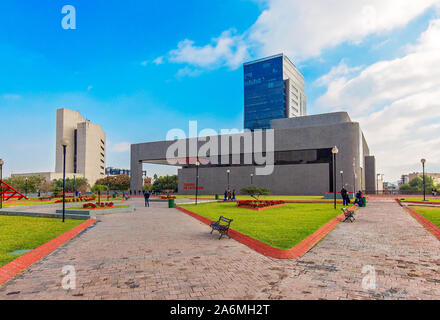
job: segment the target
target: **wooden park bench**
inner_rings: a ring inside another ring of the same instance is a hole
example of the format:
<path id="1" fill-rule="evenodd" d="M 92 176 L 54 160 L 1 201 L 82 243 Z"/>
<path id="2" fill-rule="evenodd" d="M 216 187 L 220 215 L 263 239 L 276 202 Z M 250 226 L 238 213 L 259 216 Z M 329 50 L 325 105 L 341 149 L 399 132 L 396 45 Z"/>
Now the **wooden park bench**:
<path id="1" fill-rule="evenodd" d="M 229 219 L 222 216 L 221 215 L 218 221 L 212 221 L 210 225 L 211 229 L 212 227 L 211 234 L 212 234 L 214 230 L 217 230 L 220 234 L 219 240 L 221 239 L 223 235 L 227 235 L 230 239 L 231 238 L 228 233 L 230 225 L 233 220 L 234 219 Z"/>
<path id="2" fill-rule="evenodd" d="M 343 209 L 342 207 L 342 210 L 345 216 L 345 218 L 343 222 L 354 222 L 355 220 L 354 215 L 354 211 L 350 210 L 349 209 L 348 207 L 344 207 Z"/>

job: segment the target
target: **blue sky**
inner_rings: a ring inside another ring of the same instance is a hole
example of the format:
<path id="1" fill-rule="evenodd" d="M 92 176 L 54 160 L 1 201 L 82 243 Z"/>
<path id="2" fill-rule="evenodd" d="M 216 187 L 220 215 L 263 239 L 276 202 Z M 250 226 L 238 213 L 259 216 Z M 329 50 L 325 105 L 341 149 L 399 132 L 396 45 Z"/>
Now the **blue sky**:
<path id="1" fill-rule="evenodd" d="M 440 171 L 440 155 L 435 147 L 440 131 L 437 125 L 440 114 L 429 104 L 440 84 L 439 80 L 432 80 L 438 69 L 424 73 L 416 70 L 430 70 L 431 65 L 411 65 L 413 73 L 397 66 L 418 54 L 426 54 L 426 46 L 433 55 L 422 59 L 436 66 L 437 39 L 438 0 L 407 1 L 361 1 L 357 4 L 342 0 L 329 6 L 329 2 L 317 0 L 310 4 L 294 0 L 272 0 L 172 1 L 86 1 L 82 0 L 37 2 L 4 0 L 0 5 L 0 116 L 1 124 L 0 157 L 6 161 L 5 172 L 53 171 L 55 154 L 55 110 L 60 107 L 76 109 L 93 122 L 101 124 L 108 137 L 107 166 L 129 167 L 129 143 L 164 140 L 168 129 L 177 128 L 188 129 L 188 120 L 198 120 L 199 129 L 242 128 L 243 90 L 241 65 L 244 61 L 280 52 L 286 52 L 305 76 L 309 114 L 342 110 L 348 110 L 353 119 L 361 122 L 372 152 L 377 155 L 378 171 L 385 173 L 385 179 L 395 181 L 400 174 L 418 170 L 419 157 L 427 157 L 431 171 Z M 73 5 L 76 10 L 76 30 L 64 30 L 61 26 L 63 5 Z M 412 101 L 420 101 L 418 108 L 429 113 L 431 117 L 413 118 L 409 112 L 414 106 Z M 386 81 L 394 86 L 383 85 L 384 79 L 377 74 L 392 74 L 386 70 L 396 70 L 396 76 Z M 402 84 L 408 83 L 407 72 L 416 84 L 402 93 Z M 378 125 L 387 132 L 397 132 L 383 142 Z M 402 160 L 396 162 L 394 147 L 402 154 Z M 152 172 L 165 172 L 164 168 L 149 168 Z M 382 122 L 376 119 L 381 115 L 389 120 Z M 406 144 L 395 145 L 404 138 Z"/>

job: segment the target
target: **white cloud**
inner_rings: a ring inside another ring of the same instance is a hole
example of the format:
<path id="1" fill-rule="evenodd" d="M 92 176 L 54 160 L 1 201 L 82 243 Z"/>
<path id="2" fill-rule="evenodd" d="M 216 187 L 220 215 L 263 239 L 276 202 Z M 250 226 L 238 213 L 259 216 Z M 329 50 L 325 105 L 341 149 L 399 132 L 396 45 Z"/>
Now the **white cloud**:
<path id="1" fill-rule="evenodd" d="M 335 46 L 344 42 L 360 43 L 367 35 L 380 33 L 404 26 L 439 0 L 359 0 L 355 1 L 349 0 L 327 1 L 329 0 L 313 1 L 291 0 L 269 0 L 267 9 L 260 15 L 256 23 L 251 27 L 249 39 L 254 42 L 260 49 L 260 54 L 266 55 L 283 51 L 297 61 L 312 57 L 319 56 L 323 49 Z"/>
<path id="2" fill-rule="evenodd" d="M 141 65 L 145 67 L 146 65 L 147 67 L 148 61 L 146 60 L 144 61 L 143 62 L 142 60 Z"/>
<path id="3" fill-rule="evenodd" d="M 1 95 L 1 98 L 8 100 L 17 100 L 21 98 L 21 96 L 17 94 L 5 94 Z"/>
<path id="4" fill-rule="evenodd" d="M 327 92 L 317 100 L 319 106 L 334 109 L 347 109 L 353 117 L 361 123 L 372 151 L 377 157 L 378 168 L 395 180 L 402 174 L 419 169 L 419 158 L 424 157 L 430 159 L 431 168 L 440 169 L 440 60 L 440 19 L 431 21 L 426 31 L 421 34 L 416 44 L 408 47 L 406 55 L 400 58 L 375 63 L 363 69 L 360 74 L 347 78 L 343 74 L 337 77 L 331 77 L 332 71 L 327 77 L 333 79 L 328 85 Z"/>
<path id="5" fill-rule="evenodd" d="M 131 143 L 127 142 L 119 142 L 121 143 L 111 144 L 110 146 L 110 150 L 113 152 L 121 153 L 124 152 L 128 152 L 130 149 Z"/>
<path id="6" fill-rule="evenodd" d="M 297 0 L 265 0 L 266 8 L 251 27 L 241 34 L 236 34 L 231 30 L 223 32 L 220 37 L 212 39 L 211 44 L 201 45 L 196 45 L 193 40 L 186 39 L 178 43 L 177 48 L 169 52 L 166 58 L 170 62 L 187 64 L 195 67 L 212 69 L 224 66 L 234 69 L 240 66 L 242 62 L 250 56 L 250 52 L 259 57 L 283 52 L 289 56 L 295 61 L 301 61 L 313 57 L 318 57 L 324 49 L 336 46 L 345 42 L 360 43 L 367 35 L 383 33 L 403 26 L 432 6 L 439 3 L 439 0 L 340 0 L 336 1 L 320 0 L 309 1 Z"/>
<path id="7" fill-rule="evenodd" d="M 343 59 L 339 64 L 339 65 L 332 68 L 329 73 L 323 76 L 322 76 L 316 80 L 316 84 L 320 86 L 327 85 L 328 85 L 332 82 L 339 77 L 344 76 L 348 76 L 362 69 L 362 67 L 361 66 L 355 67 L 348 67 L 344 61 Z"/>
<path id="8" fill-rule="evenodd" d="M 197 67 L 210 68 L 225 66 L 234 69 L 240 66 L 242 62 L 248 54 L 247 47 L 241 36 L 234 35 L 232 29 L 224 32 L 217 38 L 212 39 L 212 43 L 204 46 L 196 46 L 194 41 L 186 39 L 178 43 L 177 48 L 169 52 L 169 61 L 177 63 L 186 63 Z"/>
<path id="9" fill-rule="evenodd" d="M 411 95 L 440 86 L 440 19 L 431 21 L 429 27 L 420 37 L 416 45 L 408 47 L 408 53 L 404 57 L 386 61 L 380 61 L 364 69 L 358 76 L 347 79 L 343 77 L 334 78 L 329 84 L 327 92 L 317 100 L 317 105 L 329 108 L 350 108 L 351 112 L 355 115 L 373 111 L 386 104 Z"/>
<path id="10" fill-rule="evenodd" d="M 187 76 L 191 77 L 195 77 L 200 75 L 203 71 L 199 69 L 194 69 L 187 66 L 186 66 L 183 68 L 178 70 L 177 74 L 176 75 L 177 78 L 182 78 Z"/>
<path id="11" fill-rule="evenodd" d="M 161 56 L 159 57 L 158 57 L 155 59 L 153 61 L 154 64 L 159 65 L 164 63 L 164 58 L 165 57 Z"/>

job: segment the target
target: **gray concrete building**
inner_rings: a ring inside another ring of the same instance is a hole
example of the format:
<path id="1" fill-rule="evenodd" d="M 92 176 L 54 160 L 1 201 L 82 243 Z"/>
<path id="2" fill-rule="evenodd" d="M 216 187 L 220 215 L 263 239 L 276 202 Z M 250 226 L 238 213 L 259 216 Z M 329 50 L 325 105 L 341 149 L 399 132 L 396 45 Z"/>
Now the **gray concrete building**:
<path id="1" fill-rule="evenodd" d="M 264 133 L 273 132 L 273 149 L 269 148 L 270 139 L 263 135 L 263 148 L 257 151 L 255 142 L 259 140 L 258 131 L 227 135 L 185 139 L 176 141 L 164 141 L 140 143 L 131 145 L 131 190 L 136 193 L 142 190 L 142 163 L 166 164 L 170 165 L 178 162 L 181 167 L 178 171 L 178 194 L 195 194 L 196 168 L 195 161 L 198 157 L 201 163 L 199 167 L 199 194 L 222 194 L 228 187 L 237 191 L 251 184 L 269 188 L 274 195 L 322 195 L 327 192 L 333 192 L 333 180 L 335 175 L 337 192 L 343 185 L 350 191 L 361 189 L 370 192 L 375 192 L 376 188 L 375 162 L 359 124 L 352 121 L 345 111 L 293 118 L 271 120 L 271 130 L 265 130 Z M 262 156 L 268 158 L 273 157 L 274 163 L 273 171 L 267 175 L 257 174 L 258 169 L 265 167 L 256 160 Z M 191 153 L 170 155 L 169 149 L 177 142 Z M 201 156 L 208 142 L 216 146 L 217 153 Z M 332 149 L 335 145 L 339 150 L 336 159 L 336 172 L 333 174 Z M 253 142 L 251 149 L 246 147 L 249 137 L 249 133 Z M 226 148 L 223 144 L 224 140 L 229 142 Z M 239 144 L 239 149 L 233 147 L 234 143 Z"/>

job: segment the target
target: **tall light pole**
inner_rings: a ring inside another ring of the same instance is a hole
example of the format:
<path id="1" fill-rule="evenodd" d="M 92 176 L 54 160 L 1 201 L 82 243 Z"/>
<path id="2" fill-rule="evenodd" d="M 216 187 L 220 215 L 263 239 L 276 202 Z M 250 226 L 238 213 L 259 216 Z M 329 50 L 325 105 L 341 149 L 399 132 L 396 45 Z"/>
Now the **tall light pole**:
<path id="1" fill-rule="evenodd" d="M 379 177 L 382 175 L 379 173 L 377 173 L 376 184 L 376 194 L 379 194 Z"/>
<path id="2" fill-rule="evenodd" d="M 334 209 L 336 209 L 336 155 L 338 152 L 339 151 L 337 147 L 335 145 L 331 150 L 333 158 L 333 183 L 334 201 Z"/>
<path id="3" fill-rule="evenodd" d="M 25 180 L 25 190 L 26 198 L 28 195 L 27 196 L 28 191 L 28 177 L 26 177 Z"/>
<path id="4" fill-rule="evenodd" d="M 421 159 L 423 174 L 423 189 L 424 201 L 426 201 L 426 192 L 425 175 L 425 165 L 426 159 Z"/>
<path id="5" fill-rule="evenodd" d="M 109 201 L 109 196 L 110 180 L 109 173 L 107 173 L 107 201 Z"/>
<path id="6" fill-rule="evenodd" d="M 253 184 L 253 178 L 254 174 L 252 172 L 250 175 L 251 183 L 252 186 Z"/>
<path id="7" fill-rule="evenodd" d="M 200 162 L 197 160 L 195 164 L 196 166 L 196 199 L 195 203 L 197 206 L 198 196 L 198 186 L 199 174 L 199 170 Z"/>
<path id="8" fill-rule="evenodd" d="M 343 174 L 344 172 L 342 170 L 340 171 L 341 177 L 342 187 L 344 187 L 344 183 Z"/>
<path id="9" fill-rule="evenodd" d="M 61 144 L 63 148 L 63 204 L 62 221 L 64 224 L 65 220 L 65 185 L 66 179 L 65 175 L 66 171 L 66 149 L 69 142 L 67 138 L 64 138 L 61 140 Z"/>
<path id="10" fill-rule="evenodd" d="M 226 170 L 227 176 L 227 186 L 228 184 L 227 190 L 231 189 L 230 188 L 230 179 L 229 181 L 230 173 L 231 172 L 230 169 L 228 169 Z"/>
<path id="11" fill-rule="evenodd" d="M 3 190 L 2 173 L 2 169 L 4 162 L 0 157 L 0 209 L 2 209 L 3 195 Z"/>

